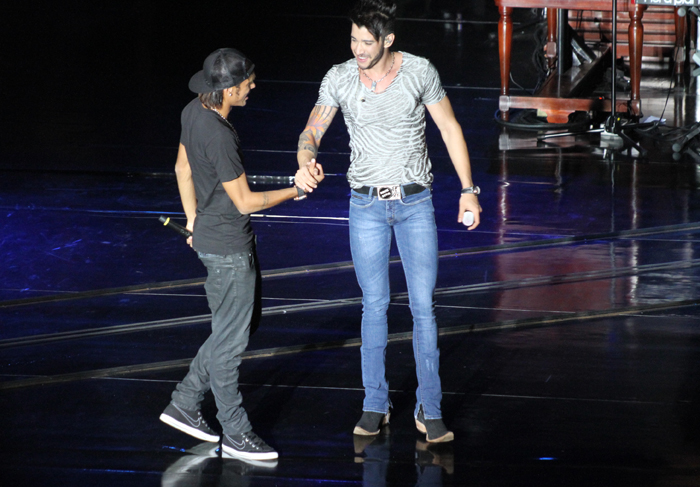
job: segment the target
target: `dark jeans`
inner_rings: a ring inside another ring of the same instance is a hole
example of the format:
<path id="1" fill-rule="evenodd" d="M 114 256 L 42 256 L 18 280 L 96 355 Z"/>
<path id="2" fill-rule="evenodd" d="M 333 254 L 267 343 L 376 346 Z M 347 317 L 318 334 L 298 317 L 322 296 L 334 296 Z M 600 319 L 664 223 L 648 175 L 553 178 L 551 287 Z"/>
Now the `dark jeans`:
<path id="1" fill-rule="evenodd" d="M 224 256 L 199 253 L 200 259 L 207 268 L 208 272 L 205 288 L 209 306 L 212 312 L 212 333 L 201 347 L 192 362 L 188 373 L 172 394 L 172 402 L 186 409 L 198 409 L 205 393 L 211 388 L 218 410 L 217 417 L 225 434 L 235 434 L 252 430 L 246 411 L 241 407 L 242 397 L 238 389 L 238 368 L 241 362 L 241 355 L 247 347 L 252 322 L 256 316 L 256 292 L 259 282 L 255 251 L 250 251 Z"/>

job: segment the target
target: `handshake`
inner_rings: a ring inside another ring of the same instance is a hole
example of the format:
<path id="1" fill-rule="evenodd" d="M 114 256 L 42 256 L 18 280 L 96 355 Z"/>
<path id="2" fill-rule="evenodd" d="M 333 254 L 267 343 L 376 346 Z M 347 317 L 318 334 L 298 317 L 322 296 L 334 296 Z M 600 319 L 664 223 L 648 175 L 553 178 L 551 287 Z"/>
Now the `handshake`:
<path id="1" fill-rule="evenodd" d="M 294 180 L 295 186 L 306 194 L 312 192 L 325 177 L 321 164 L 317 163 L 315 159 L 311 159 L 305 166 L 300 168 L 295 175 Z M 301 199 L 306 196 L 300 194 L 297 199 Z"/>

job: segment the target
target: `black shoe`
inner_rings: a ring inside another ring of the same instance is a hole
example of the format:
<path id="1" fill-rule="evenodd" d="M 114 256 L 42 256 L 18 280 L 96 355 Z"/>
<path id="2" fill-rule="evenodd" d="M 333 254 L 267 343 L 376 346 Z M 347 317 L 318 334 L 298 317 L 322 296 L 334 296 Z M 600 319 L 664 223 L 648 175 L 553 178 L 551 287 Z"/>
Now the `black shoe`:
<path id="1" fill-rule="evenodd" d="M 453 441 L 454 439 L 454 433 L 448 430 L 441 419 L 425 419 L 422 406 L 421 406 L 415 420 L 418 431 L 426 434 L 426 440 L 430 443 L 439 443 Z"/>
<path id="2" fill-rule="evenodd" d="M 379 413 L 371 411 L 363 411 L 360 421 L 356 425 L 352 434 L 366 436 L 373 436 L 379 434 L 380 428 L 389 423 L 389 419 L 390 413 Z"/>
<path id="3" fill-rule="evenodd" d="M 232 435 L 224 434 L 222 445 L 222 450 L 233 457 L 242 459 L 255 460 L 273 460 L 278 458 L 278 453 L 252 431 L 244 433 Z"/>
<path id="4" fill-rule="evenodd" d="M 171 403 L 170 403 L 160 416 L 160 420 L 173 427 L 181 431 L 201 440 L 211 442 L 218 442 L 221 437 L 211 429 L 203 418 L 199 410 L 187 410 Z"/>

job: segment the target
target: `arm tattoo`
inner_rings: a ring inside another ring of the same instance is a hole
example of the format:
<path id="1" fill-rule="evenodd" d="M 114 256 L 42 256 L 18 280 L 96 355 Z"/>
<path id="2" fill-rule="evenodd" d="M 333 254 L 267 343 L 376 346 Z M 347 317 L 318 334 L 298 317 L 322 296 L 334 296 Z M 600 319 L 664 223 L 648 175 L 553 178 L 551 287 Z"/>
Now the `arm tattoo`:
<path id="1" fill-rule="evenodd" d="M 267 192 L 263 192 L 262 194 L 263 198 L 262 208 L 260 209 L 265 209 L 268 207 L 269 199 Z"/>
<path id="2" fill-rule="evenodd" d="M 306 150 L 313 153 L 314 159 L 318 154 L 318 149 L 315 144 L 311 143 L 312 137 L 306 130 L 300 136 L 298 144 L 298 151 Z"/>
<path id="3" fill-rule="evenodd" d="M 309 150 L 316 156 L 318 152 L 318 148 L 321 139 L 330 125 L 332 121 L 337 109 L 333 107 L 317 105 L 312 111 L 306 126 L 299 139 L 298 150 Z"/>

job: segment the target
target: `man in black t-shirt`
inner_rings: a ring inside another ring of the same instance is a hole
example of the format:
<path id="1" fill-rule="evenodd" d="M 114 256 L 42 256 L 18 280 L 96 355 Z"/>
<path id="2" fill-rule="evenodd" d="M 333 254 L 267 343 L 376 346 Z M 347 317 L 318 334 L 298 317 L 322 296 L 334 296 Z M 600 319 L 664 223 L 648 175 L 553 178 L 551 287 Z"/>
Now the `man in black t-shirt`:
<path id="1" fill-rule="evenodd" d="M 206 58 L 202 69 L 191 78 L 188 88 L 199 95 L 184 108 L 181 119 L 182 129 L 175 171 L 188 228 L 194 234 L 187 241 L 198 253 L 208 272 L 205 289 L 212 316 L 212 332 L 191 363 L 189 372 L 173 393 L 171 402 L 159 418 L 166 423 L 203 441 L 218 442 L 220 438 L 201 417 L 200 405 L 205 393 L 211 389 L 214 395 L 218 411 L 217 417 L 223 429 L 222 448 L 224 452 L 241 459 L 262 460 L 276 459 L 278 454 L 252 431 L 238 388 L 238 368 L 247 345 L 256 305 L 256 289 L 259 283 L 253 233 L 249 213 L 269 208 L 291 199 L 303 199 L 306 195 L 300 187 L 294 187 L 266 192 L 252 192 L 247 184 L 238 134 L 227 118 L 232 106 L 245 106 L 249 92 L 255 87 L 254 64 L 236 49 L 218 49 Z M 324 178 L 322 166 L 312 163 L 311 171 L 317 184 Z"/>

